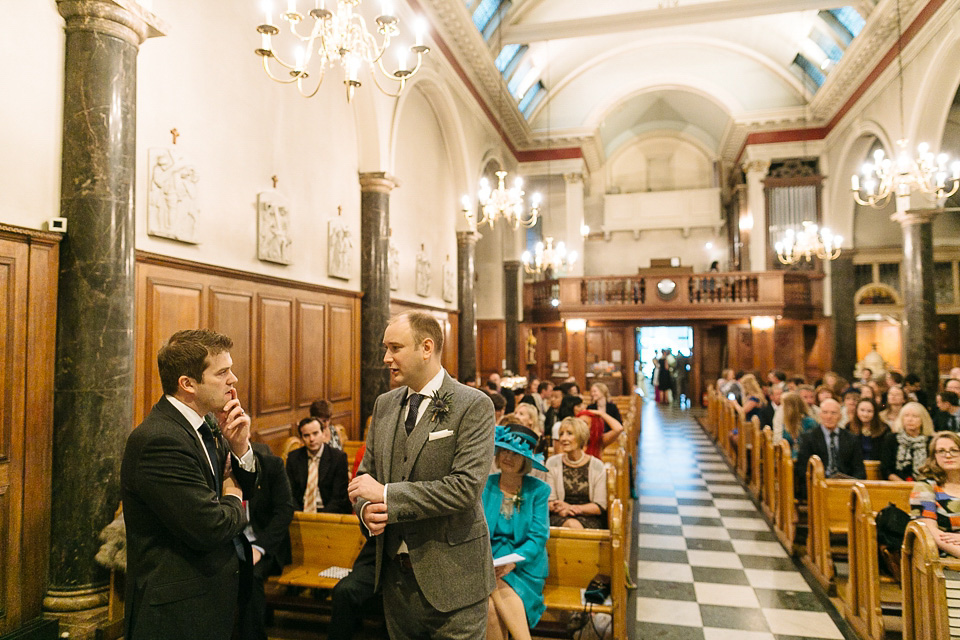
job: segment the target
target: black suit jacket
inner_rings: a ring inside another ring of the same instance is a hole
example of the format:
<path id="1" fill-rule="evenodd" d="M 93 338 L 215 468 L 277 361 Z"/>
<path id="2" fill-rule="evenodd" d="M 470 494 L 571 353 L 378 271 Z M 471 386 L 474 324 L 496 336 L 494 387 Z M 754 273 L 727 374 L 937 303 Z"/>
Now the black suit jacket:
<path id="1" fill-rule="evenodd" d="M 347 514 L 354 513 L 347 492 L 347 457 L 345 453 L 326 444 L 320 457 L 318 468 L 318 486 L 323 505 L 322 512 Z M 294 504 L 297 510 L 303 510 L 303 500 L 306 487 L 308 468 L 308 454 L 305 446 L 290 452 L 287 458 L 286 470 L 292 493 Z"/>
<path id="2" fill-rule="evenodd" d="M 256 492 L 249 502 L 250 522 L 255 538 L 254 544 L 264 549 L 265 554 L 260 563 L 267 563 L 260 571 L 260 575 L 272 575 L 281 573 L 282 567 L 292 562 L 289 532 L 289 526 L 295 510 L 290 487 L 282 459 L 273 455 L 268 446 L 261 444 L 253 444 L 260 471 Z"/>
<path id="3" fill-rule="evenodd" d="M 240 587 L 238 573 L 240 566 L 235 543 L 246 525 L 242 501 L 234 496 L 221 496 L 221 487 L 217 486 L 202 443 L 185 417 L 164 396 L 128 438 L 121 469 L 121 487 L 127 543 L 125 637 L 129 640 L 164 640 L 169 639 L 228 640 L 231 636 Z M 234 474 L 246 497 L 253 497 L 258 474 L 244 472 L 235 458 L 231 461 Z M 227 444 L 219 439 L 217 464 L 222 468 L 230 454 Z"/>
<path id="4" fill-rule="evenodd" d="M 800 435 L 798 443 L 798 454 L 795 466 L 795 490 L 797 494 L 802 496 L 806 494 L 806 470 L 809 459 L 814 455 L 819 456 L 826 470 L 828 464 L 829 456 L 827 444 L 822 429 L 819 425 Z M 865 479 L 866 475 L 863 459 L 862 445 L 859 438 L 844 428 L 837 427 L 838 439 L 838 448 L 837 471 L 855 478 Z"/>
<path id="5" fill-rule="evenodd" d="M 950 414 L 938 409 L 932 417 L 935 431 L 952 431 L 956 432 L 960 427 L 957 423 L 956 419 Z"/>

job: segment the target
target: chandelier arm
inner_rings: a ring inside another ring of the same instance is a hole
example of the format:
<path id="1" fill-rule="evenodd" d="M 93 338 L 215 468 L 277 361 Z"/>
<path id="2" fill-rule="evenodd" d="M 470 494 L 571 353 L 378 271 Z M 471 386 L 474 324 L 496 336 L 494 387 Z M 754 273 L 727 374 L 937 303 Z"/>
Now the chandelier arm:
<path id="1" fill-rule="evenodd" d="M 298 81 L 298 77 L 294 76 L 289 79 L 285 79 L 275 76 L 271 71 L 269 67 L 268 59 L 270 56 L 263 56 L 263 67 L 269 78 L 276 82 L 283 84 L 292 84 Z M 282 66 L 290 70 L 283 62 L 274 56 L 272 56 Z"/>
<path id="2" fill-rule="evenodd" d="M 389 97 L 395 98 L 399 97 L 405 86 L 406 78 L 393 78 L 400 83 L 395 93 L 383 87 L 380 83 L 375 69 L 371 69 L 371 75 L 375 84 L 380 91 Z"/>
<path id="3" fill-rule="evenodd" d="M 298 78 L 298 89 L 301 95 L 306 98 L 312 98 L 317 94 L 322 84 L 325 75 L 326 65 L 321 65 L 319 71 L 319 78 L 312 92 L 306 93 L 303 90 L 303 85 L 302 78 Z"/>

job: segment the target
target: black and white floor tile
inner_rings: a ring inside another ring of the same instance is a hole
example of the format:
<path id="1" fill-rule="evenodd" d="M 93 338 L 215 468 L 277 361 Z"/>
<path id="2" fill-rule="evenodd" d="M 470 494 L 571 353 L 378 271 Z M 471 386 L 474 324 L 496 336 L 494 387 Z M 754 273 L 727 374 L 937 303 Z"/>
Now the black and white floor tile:
<path id="1" fill-rule="evenodd" d="M 647 405 L 644 411 L 637 479 L 639 496 L 637 507 L 636 624 L 635 638 L 642 640 L 758 640 L 845 639 L 826 607 L 785 552 L 758 509 L 690 412 Z"/>

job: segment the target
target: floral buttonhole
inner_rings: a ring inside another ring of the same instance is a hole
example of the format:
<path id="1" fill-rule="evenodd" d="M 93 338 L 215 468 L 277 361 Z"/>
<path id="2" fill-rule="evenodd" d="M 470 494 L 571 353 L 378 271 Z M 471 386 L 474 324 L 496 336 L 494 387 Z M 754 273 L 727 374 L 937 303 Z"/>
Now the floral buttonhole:
<path id="1" fill-rule="evenodd" d="M 431 414 L 430 418 L 431 422 L 439 424 L 450 413 L 453 395 L 453 392 L 442 392 L 438 389 L 431 395 Z"/>

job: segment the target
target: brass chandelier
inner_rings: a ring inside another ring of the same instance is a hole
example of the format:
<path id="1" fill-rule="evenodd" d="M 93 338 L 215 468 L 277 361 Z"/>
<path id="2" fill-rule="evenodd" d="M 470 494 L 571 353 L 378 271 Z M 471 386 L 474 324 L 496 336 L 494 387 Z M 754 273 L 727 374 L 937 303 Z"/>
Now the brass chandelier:
<path id="1" fill-rule="evenodd" d="M 796 263 L 803 259 L 809 262 L 814 257 L 824 260 L 833 260 L 840 256 L 841 251 L 842 237 L 834 234 L 827 228 L 820 228 L 812 222 L 804 221 L 799 231 L 789 228 L 785 231 L 783 239 L 775 244 L 775 248 L 778 259 L 781 263 L 787 265 Z"/>
<path id="2" fill-rule="evenodd" d="M 265 22 L 256 28 L 261 35 L 261 46 L 254 51 L 262 58 L 264 71 L 274 81 L 286 84 L 295 84 L 303 97 L 314 97 L 321 85 L 327 68 L 338 62 L 343 68 L 348 103 L 352 100 L 356 88 L 361 86 L 360 71 L 363 66 L 368 67 L 377 87 L 388 96 L 398 97 L 404 88 L 406 81 L 420 70 L 424 54 L 429 53 L 429 47 L 424 45 L 425 25 L 418 25 L 414 46 L 398 51 L 396 71 L 387 71 L 383 57 L 392 39 L 399 34 L 399 20 L 394 11 L 392 0 L 383 0 L 380 14 L 375 20 L 379 39 L 370 32 L 360 10 L 361 0 L 329 0 L 332 9 L 327 9 L 328 0 L 300 0 L 300 4 L 311 3 L 315 6 L 305 15 L 298 10 L 297 0 L 287 0 L 287 8 L 279 17 L 286 24 L 294 42 L 301 43 L 295 50 L 293 62 L 281 58 L 275 50 L 272 39 L 280 35 L 281 29 L 273 20 L 272 3 L 267 0 L 264 6 Z M 395 91 L 383 86 L 379 78 L 381 74 L 385 80 L 394 82 Z M 271 69 L 271 59 L 281 68 L 280 75 L 276 75 Z M 312 89 L 305 82 L 313 73 L 317 74 Z M 303 32 L 308 18 L 313 19 L 308 33 Z M 415 55 L 415 64 L 409 65 L 409 54 Z"/>
<path id="3" fill-rule="evenodd" d="M 550 277 L 557 274 L 575 264 L 578 257 L 577 252 L 573 251 L 568 252 L 564 242 L 560 242 L 554 247 L 552 237 L 546 237 L 544 242 L 538 242 L 533 253 L 526 251 L 522 254 L 521 259 L 526 273 L 536 275 L 543 275 Z"/>

